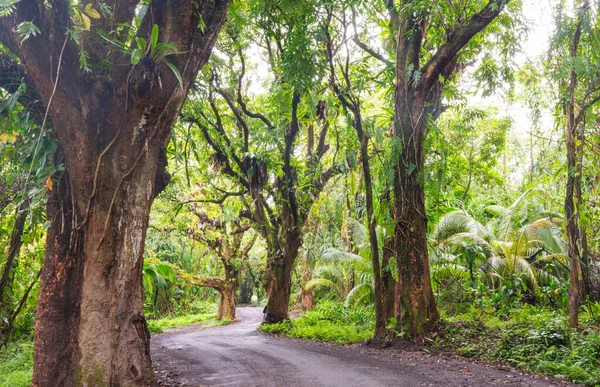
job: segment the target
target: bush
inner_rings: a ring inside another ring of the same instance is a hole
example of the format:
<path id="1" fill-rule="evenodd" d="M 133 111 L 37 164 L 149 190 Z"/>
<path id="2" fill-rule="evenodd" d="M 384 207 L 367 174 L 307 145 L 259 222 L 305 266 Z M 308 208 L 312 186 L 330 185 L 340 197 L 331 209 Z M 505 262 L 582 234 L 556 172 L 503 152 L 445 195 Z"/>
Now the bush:
<path id="1" fill-rule="evenodd" d="M 11 343 L 0 351 L 0 387 L 26 387 L 31 385 L 33 370 L 33 342 L 29 341 L 16 342 Z"/>
<path id="2" fill-rule="evenodd" d="M 347 344 L 366 340 L 372 337 L 374 327 L 373 323 L 374 315 L 374 311 L 372 307 L 352 309 L 330 301 L 318 304 L 312 311 L 306 312 L 297 319 L 293 320 L 289 320 L 276 324 L 261 325 L 260 329 L 265 332 L 285 335 L 294 338 L 307 339 Z"/>
<path id="3" fill-rule="evenodd" d="M 453 349 L 463 356 L 476 357 L 481 359 L 506 362 L 524 370 L 565 378 L 573 382 L 593 386 L 600 386 L 600 333 L 589 326 L 582 331 L 574 331 L 569 328 L 567 316 L 557 311 L 527 305 L 519 309 L 513 310 L 508 318 L 504 320 L 492 315 L 479 319 L 473 314 L 465 314 L 457 316 L 442 323 L 440 332 L 429 339 L 436 346 L 443 349 Z M 588 315 L 582 314 L 582 321 L 588 319 Z"/>
<path id="4" fill-rule="evenodd" d="M 167 328 L 184 326 L 208 321 L 216 318 L 216 313 L 207 313 L 205 314 L 195 314 L 183 316 L 167 317 L 157 320 L 149 320 L 148 325 L 149 331 L 153 333 L 159 333 L 163 332 L 163 329 Z"/>

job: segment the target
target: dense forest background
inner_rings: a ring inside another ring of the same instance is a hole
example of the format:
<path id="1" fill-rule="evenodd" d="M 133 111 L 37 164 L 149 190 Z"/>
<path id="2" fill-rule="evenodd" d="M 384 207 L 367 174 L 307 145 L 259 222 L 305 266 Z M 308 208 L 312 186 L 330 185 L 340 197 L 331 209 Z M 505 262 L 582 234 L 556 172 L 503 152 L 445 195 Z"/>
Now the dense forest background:
<path id="1" fill-rule="evenodd" d="M 110 32 L 93 28 L 112 12 L 106 3 L 72 4 L 70 38 L 77 56 L 77 71 L 93 85 L 113 59 L 89 50 L 87 40 L 121 50 L 134 68 L 160 66 L 165 85 L 189 90 L 162 156 L 168 160 L 169 185 L 153 201 L 141 264 L 143 312 L 152 333 L 171 326 L 208 321 L 209 326 L 234 321 L 236 305 L 266 305 L 264 330 L 304 338 L 347 343 L 375 338 L 383 345 L 398 337 L 488 360 L 502 360 L 526 369 L 560 376 L 592 386 L 600 384 L 600 109 L 600 4 L 591 1 L 414 1 L 398 6 L 392 1 L 233 1 L 210 58 L 195 77 L 186 80 L 181 49 L 162 42 L 162 29 L 143 25 L 146 4 L 138 10 L 128 31 Z M 25 61 L 0 37 L 0 289 L 0 384 L 13 386 L 31 383 L 34 326 L 48 231 L 66 212 L 45 211 L 64 190 L 65 148 L 62 135 L 19 64 Z M 105 222 L 113 230 L 111 212 L 121 211 L 111 192 L 123 183 L 117 179 L 83 184 L 93 192 L 81 210 L 84 227 L 96 192 L 110 190 L 97 206 L 109 212 Z M 98 163 L 85 170 L 91 176 L 102 170 L 101 159 L 114 143 L 126 154 L 129 147 L 118 131 L 100 147 Z M 21 21 L 16 32 L 23 43 L 43 35 L 34 22 Z M 146 109 L 126 100 L 112 116 L 138 113 L 143 126 Z M 10 18 L 19 2 L 0 3 L 0 16 Z M 94 241 L 118 240 L 103 228 Z M 130 94 L 140 94 L 141 83 L 132 83 Z M 289 311 L 303 312 L 299 319 L 287 320 Z M 163 88 L 161 74 L 150 88 Z M 134 38 L 145 27 L 149 39 Z M 132 69 L 123 80 L 138 76 Z"/>

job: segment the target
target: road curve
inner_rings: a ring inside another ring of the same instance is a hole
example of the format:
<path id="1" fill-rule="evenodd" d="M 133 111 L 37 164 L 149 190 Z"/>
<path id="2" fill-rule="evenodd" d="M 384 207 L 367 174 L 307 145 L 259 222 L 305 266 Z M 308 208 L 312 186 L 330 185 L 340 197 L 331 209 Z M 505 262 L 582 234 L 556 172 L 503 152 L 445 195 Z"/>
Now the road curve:
<path id="1" fill-rule="evenodd" d="M 366 349 L 363 345 L 344 346 L 296 340 L 262 334 L 256 329 L 262 318 L 262 308 L 238 308 L 236 314 L 240 322 L 222 327 L 203 329 L 197 327 L 180 329 L 170 333 L 153 336 L 151 347 L 154 366 L 158 378 L 164 386 L 278 386 L 292 387 L 337 386 L 345 387 L 356 386 L 453 386 L 485 387 L 494 386 L 543 386 L 572 385 L 554 380 L 504 367 L 492 366 L 446 355 L 431 355 L 419 351 L 413 352 Z"/>

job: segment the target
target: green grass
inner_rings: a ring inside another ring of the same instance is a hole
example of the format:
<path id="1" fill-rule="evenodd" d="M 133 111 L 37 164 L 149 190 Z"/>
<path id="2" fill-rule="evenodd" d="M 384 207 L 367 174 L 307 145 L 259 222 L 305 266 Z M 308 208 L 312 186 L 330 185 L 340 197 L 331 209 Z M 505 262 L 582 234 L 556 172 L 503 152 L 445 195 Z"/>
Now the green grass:
<path id="1" fill-rule="evenodd" d="M 33 343 L 30 341 L 19 341 L 21 342 L 10 343 L 7 347 L 0 350 L 0 387 L 25 387 L 31 385 L 33 369 Z"/>
<path id="2" fill-rule="evenodd" d="M 294 319 L 275 324 L 261 325 L 260 329 L 265 332 L 280 334 L 293 338 L 308 339 L 318 341 L 334 342 L 342 344 L 348 344 L 367 340 L 371 337 L 374 327 L 372 323 L 372 312 L 371 308 L 362 308 L 352 309 L 330 302 L 325 302 L 318 305 L 312 311 L 304 313 L 298 319 Z"/>
<path id="3" fill-rule="evenodd" d="M 167 317 L 156 320 L 149 320 L 148 325 L 150 332 L 157 333 L 161 333 L 166 328 L 179 327 L 198 323 L 207 322 L 207 325 L 211 320 L 215 320 L 216 314 L 214 313 L 202 313 L 198 314 L 194 314 L 181 316 L 171 317 Z M 216 324 L 213 321 L 212 324 Z"/>

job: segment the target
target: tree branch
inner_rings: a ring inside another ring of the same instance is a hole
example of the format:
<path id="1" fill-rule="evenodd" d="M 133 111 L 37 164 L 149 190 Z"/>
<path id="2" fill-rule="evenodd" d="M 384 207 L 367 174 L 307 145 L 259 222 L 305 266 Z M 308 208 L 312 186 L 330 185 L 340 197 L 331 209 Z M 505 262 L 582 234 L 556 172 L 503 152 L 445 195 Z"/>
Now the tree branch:
<path id="1" fill-rule="evenodd" d="M 468 44 L 472 37 L 482 30 L 496 18 L 504 8 L 504 6 L 511 0 L 490 0 L 482 11 L 472 16 L 470 20 L 462 27 L 457 29 L 451 39 L 440 47 L 425 65 L 422 71 L 422 78 L 419 87 L 423 90 L 429 90 L 439 78 L 441 73 L 451 61 L 455 59 L 461 49 Z"/>

